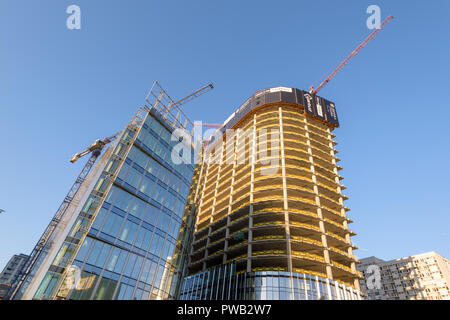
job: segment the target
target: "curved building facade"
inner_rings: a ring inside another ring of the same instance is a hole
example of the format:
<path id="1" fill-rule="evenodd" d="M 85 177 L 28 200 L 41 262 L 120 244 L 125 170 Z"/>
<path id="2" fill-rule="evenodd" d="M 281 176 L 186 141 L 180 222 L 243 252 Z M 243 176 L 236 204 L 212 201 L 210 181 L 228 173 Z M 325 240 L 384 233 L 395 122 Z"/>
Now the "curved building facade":
<path id="1" fill-rule="evenodd" d="M 352 221 L 346 214 L 349 209 L 345 207 L 342 180 L 333 131 L 339 125 L 334 104 L 324 99 L 294 88 L 279 87 L 259 91 L 247 100 L 217 131 L 203 155 L 195 181 L 198 181 L 195 197 L 197 209 L 196 229 L 192 245 L 188 275 L 183 284 L 180 299 L 360 299 L 359 282 L 361 275 L 356 269 L 357 260 L 353 253 L 356 248 L 351 241 L 352 232 L 348 226 Z"/>

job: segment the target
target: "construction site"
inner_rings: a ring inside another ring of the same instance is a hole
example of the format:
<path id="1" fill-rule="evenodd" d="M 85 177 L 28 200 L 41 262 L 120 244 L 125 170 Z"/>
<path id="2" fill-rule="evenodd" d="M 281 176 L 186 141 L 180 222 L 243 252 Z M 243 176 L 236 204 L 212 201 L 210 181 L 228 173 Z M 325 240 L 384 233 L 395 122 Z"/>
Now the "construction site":
<path id="1" fill-rule="evenodd" d="M 353 221 L 348 217 L 340 166 L 334 131 L 339 125 L 335 103 L 318 95 L 319 91 L 361 51 L 394 17 L 389 16 L 327 76 L 307 91 L 281 86 L 259 90 L 251 96 L 223 123 L 204 123 L 203 127 L 216 128 L 214 137 L 221 137 L 220 142 L 209 138 L 201 142 L 203 148 L 197 149 L 193 140 L 195 125 L 182 110 L 183 105 L 214 89 L 214 84 L 208 84 L 180 99 L 173 99 L 156 80 L 142 105 L 125 128 L 114 134 L 97 140 L 71 158 L 69 162 L 86 161 L 85 165 L 29 256 L 6 297 L 13 300 L 233 300 L 237 299 L 254 300 L 276 299 L 289 300 L 360 300 L 364 298 L 358 282 L 364 278 L 355 266 L 360 263 L 354 253 L 357 248 L 350 239 L 356 234 L 348 227 Z M 200 158 L 199 163 L 174 164 L 172 151 L 180 143 L 185 145 L 192 159 Z M 264 141 L 264 154 L 260 131 L 264 129 L 278 133 Z M 184 130 L 191 139 L 173 135 L 178 130 Z M 275 169 L 273 174 L 264 174 L 264 169 Z M 225 147 L 225 139 L 232 147 Z"/>

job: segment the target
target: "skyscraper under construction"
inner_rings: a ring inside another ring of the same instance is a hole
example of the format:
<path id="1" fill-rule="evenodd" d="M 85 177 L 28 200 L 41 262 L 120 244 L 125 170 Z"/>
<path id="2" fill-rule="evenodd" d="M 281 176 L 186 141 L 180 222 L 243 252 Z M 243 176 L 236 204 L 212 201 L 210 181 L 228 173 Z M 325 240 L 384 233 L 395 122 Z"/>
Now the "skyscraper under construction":
<path id="1" fill-rule="evenodd" d="M 360 299 L 359 282 L 361 275 L 356 269 L 357 260 L 353 253 L 356 248 L 349 237 L 355 235 L 347 226 L 353 221 L 347 217 L 344 201 L 348 198 L 341 191 L 346 188 L 341 184 L 340 168 L 332 130 L 339 126 L 334 104 L 326 99 L 295 88 L 278 87 L 259 91 L 249 98 L 225 122 L 216 132 L 202 155 L 202 162 L 197 166 L 192 185 L 197 213 L 194 238 L 191 249 L 188 275 L 183 282 L 180 299 L 344 299 Z"/>

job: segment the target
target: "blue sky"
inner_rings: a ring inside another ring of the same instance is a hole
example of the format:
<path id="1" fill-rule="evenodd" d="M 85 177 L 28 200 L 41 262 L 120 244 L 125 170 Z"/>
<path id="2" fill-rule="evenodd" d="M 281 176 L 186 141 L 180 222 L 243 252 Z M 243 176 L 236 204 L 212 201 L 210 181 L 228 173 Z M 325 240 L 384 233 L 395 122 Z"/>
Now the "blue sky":
<path id="1" fill-rule="evenodd" d="M 446 0 L 422 1 L 213 1 L 127 1 L 47 0 L 38 1 L 4 0 L 0 4 L 0 207 L 8 212 L 0 215 L 0 269 L 13 254 L 30 252 L 84 164 L 84 160 L 74 164 L 68 163 L 71 156 L 98 138 L 106 137 L 123 128 L 144 99 L 154 80 L 159 80 L 173 98 L 180 98 L 207 83 L 214 82 L 214 90 L 183 107 L 192 120 L 221 123 L 246 99 L 258 89 L 281 85 L 307 89 L 348 54 L 371 32 L 366 26 L 366 8 L 372 4 L 380 5 L 382 18 L 392 13 L 396 18 L 356 58 L 321 91 L 320 95 L 335 102 L 341 125 L 336 132 L 347 195 L 351 198 L 345 204 L 353 210 L 348 214 L 356 222 L 350 226 L 358 235 L 352 239 L 361 248 L 355 252 L 360 258 L 372 255 L 390 259 L 433 250 L 450 258 L 449 173 L 449 99 L 450 3 Z M 81 7 L 81 30 L 68 30 L 66 8 L 73 3 Z"/>

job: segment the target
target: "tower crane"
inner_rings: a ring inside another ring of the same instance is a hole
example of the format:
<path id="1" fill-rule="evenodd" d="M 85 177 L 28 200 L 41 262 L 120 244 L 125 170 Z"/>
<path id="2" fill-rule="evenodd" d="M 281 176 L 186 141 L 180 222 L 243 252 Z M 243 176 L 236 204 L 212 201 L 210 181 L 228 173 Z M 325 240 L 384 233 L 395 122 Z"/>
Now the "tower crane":
<path id="1" fill-rule="evenodd" d="M 180 107 L 184 104 L 196 98 L 213 89 L 214 89 L 214 85 L 211 83 L 204 86 L 181 99 L 174 101 L 161 86 L 158 81 L 155 81 L 150 91 L 145 100 L 146 100 L 148 104 L 147 108 L 153 108 L 159 111 L 163 116 L 165 120 L 169 122 L 172 126 L 177 127 L 181 126 L 185 128 L 188 122 L 192 125 L 190 121 L 182 111 Z M 154 102 L 150 102 L 148 98 L 152 97 L 156 100 Z M 179 120 L 184 117 L 184 124 Z"/>
<path id="2" fill-rule="evenodd" d="M 213 89 L 214 89 L 214 85 L 211 83 L 207 85 L 206 85 L 190 94 L 179 100 L 169 105 L 168 109 L 170 110 L 171 106 L 174 105 L 179 107 L 180 106 L 192 100 L 209 91 Z"/>
<path id="3" fill-rule="evenodd" d="M 343 67 L 349 63 L 351 59 L 357 55 L 360 51 L 363 48 L 394 18 L 391 14 L 380 24 L 380 26 L 373 31 L 368 37 L 349 54 L 326 78 L 326 79 L 321 82 L 315 89 L 313 85 L 310 88 L 310 93 L 314 95 L 318 93 L 339 71 L 343 69 Z"/>
<path id="4" fill-rule="evenodd" d="M 72 163 L 76 162 L 78 159 L 92 152 L 92 155 L 98 157 L 105 145 L 113 141 L 117 137 L 120 132 L 119 132 L 115 134 L 102 140 L 98 139 L 84 150 L 80 152 L 75 154 L 70 161 Z"/>
<path id="5" fill-rule="evenodd" d="M 58 233 L 58 225 L 62 220 L 69 206 L 89 173 L 104 147 L 109 143 L 115 140 L 120 133 L 119 132 L 111 136 L 103 139 L 98 139 L 84 150 L 75 154 L 70 161 L 72 164 L 85 155 L 92 154 L 66 196 L 36 245 L 30 255 L 19 274 L 15 282 L 11 287 L 10 291 L 6 296 L 13 299 L 20 288 L 26 289 L 26 287 L 31 281 L 34 275 L 50 250 L 52 244 Z"/>
<path id="6" fill-rule="evenodd" d="M 11 288 L 7 295 L 8 298 L 15 299 L 24 293 L 51 248 L 52 244 L 58 233 L 58 226 L 67 210 L 82 184 L 85 180 L 104 147 L 116 139 L 122 131 L 103 139 L 98 139 L 82 151 L 77 153 L 71 158 L 70 162 L 73 163 L 82 157 L 90 154 L 90 157 L 67 195 L 41 237 L 21 271 L 16 281 Z M 150 104 L 150 108 L 154 108 L 161 112 L 162 111 L 166 112 L 166 115 L 174 112 L 169 109 L 174 108 L 178 112 L 174 122 L 179 123 L 178 117 L 182 112 L 179 107 L 214 88 L 213 84 L 209 84 L 197 90 L 185 97 L 177 101 L 173 101 L 156 80 L 151 90 L 147 97 L 146 101 Z M 146 117 L 138 115 L 141 109 L 146 113 L 149 112 L 149 109 L 140 108 L 130 124 L 136 129 L 131 142 L 132 145 Z M 83 237 L 76 246 L 73 252 L 77 252 L 84 239 Z M 156 98 L 156 102 L 151 103 L 148 99 L 151 94 Z M 162 97 L 169 101 L 168 106 L 161 102 Z M 61 279 L 56 287 L 59 289 L 62 283 Z M 123 165 L 125 158 L 121 160 Z M 135 122 L 139 122 L 137 126 Z M 122 167 L 119 164 L 118 168 Z M 73 261 L 67 264 L 71 264 Z M 119 168 L 116 173 L 120 170 Z"/>
<path id="7" fill-rule="evenodd" d="M 205 127 L 212 127 L 219 128 L 223 125 L 220 123 L 202 123 L 202 126 Z"/>

